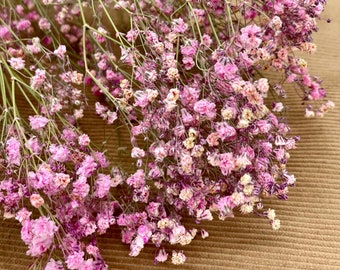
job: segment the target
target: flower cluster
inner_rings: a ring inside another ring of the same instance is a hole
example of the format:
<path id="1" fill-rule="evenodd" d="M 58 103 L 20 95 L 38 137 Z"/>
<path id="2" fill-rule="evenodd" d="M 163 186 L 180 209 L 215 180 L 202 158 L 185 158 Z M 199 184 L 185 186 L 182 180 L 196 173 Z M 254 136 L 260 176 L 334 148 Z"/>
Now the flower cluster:
<path id="1" fill-rule="evenodd" d="M 36 258 L 37 265 L 45 264 L 44 269 L 108 269 L 98 249 L 96 236 L 105 233 L 112 225 L 121 228 L 122 242 L 130 245 L 130 256 L 138 256 L 146 244 L 153 244 L 157 250 L 155 264 L 169 260 L 176 265 L 184 263 L 187 259 L 180 247 L 189 244 L 196 237 L 198 229 L 186 227 L 182 222 L 182 216 L 190 216 L 197 223 L 234 216 L 235 210 L 245 214 L 253 213 L 266 218 L 274 230 L 279 229 L 280 222 L 273 209 L 264 209 L 262 199 L 271 195 L 286 201 L 289 187 L 294 186 L 296 178 L 286 170 L 287 161 L 299 138 L 289 136 L 290 129 L 282 113 L 286 110 L 284 83 L 294 84 L 301 89 L 307 117 L 322 116 L 335 105 L 330 101 L 324 101 L 325 93 L 318 78 L 309 74 L 306 61 L 296 56 L 295 51 L 312 53 L 317 49 L 311 37 L 325 4 L 326 0 L 228 1 L 196 0 L 186 1 L 105 1 L 99 0 L 94 7 L 92 1 L 67 2 L 55 0 L 24 0 L 19 5 L 6 0 L 0 8 L 0 66 L 1 99 L 0 204 L 6 218 L 14 218 L 22 224 L 21 238 L 28 247 L 27 254 Z M 121 123 L 128 129 L 131 145 L 130 157 L 135 163 L 134 168 L 122 168 L 110 161 L 107 154 L 95 148 L 89 136 L 80 129 L 89 94 L 97 100 L 91 111 L 114 127 Z M 269 70 L 280 73 L 284 79 L 278 82 L 264 75 Z M 18 97 L 22 98 L 30 111 L 22 111 L 16 102 Z M 271 104 L 266 98 L 270 92 L 279 100 Z M 53 254 L 58 250 L 62 250 L 63 260 Z M 209 233 L 202 229 L 201 238 L 207 237 Z M 96 20 L 92 21 L 91 12 L 97 12 Z M 113 14 L 119 14 L 121 21 L 115 21 Z M 174 246 L 174 250 L 168 250 L 169 244 Z"/>
<path id="2" fill-rule="evenodd" d="M 153 3 L 146 1 L 121 1 L 114 7 L 129 14 L 132 27 L 126 34 L 117 31 L 115 42 L 120 43 L 120 55 L 110 49 L 110 35 L 102 23 L 87 38 L 92 45 L 87 52 L 83 45 L 84 57 L 93 92 L 106 97 L 108 104 L 96 103 L 96 113 L 111 124 L 109 115 L 115 113 L 115 120 L 129 119 L 131 124 L 131 157 L 136 159 L 136 172 L 125 181 L 132 189 L 131 199 L 137 203 L 144 203 L 147 207 L 152 203 L 158 203 L 159 195 L 170 207 L 173 212 L 193 216 L 197 221 L 212 220 L 215 212 L 221 220 L 232 216 L 235 209 L 245 214 L 252 213 L 267 217 L 274 230 L 280 228 L 280 222 L 270 210 L 262 212 L 261 197 L 274 196 L 280 199 L 287 199 L 288 187 L 294 186 L 295 177 L 287 172 L 286 164 L 290 156 L 289 150 L 294 149 L 298 137 L 290 138 L 288 134 L 290 129 L 282 115 L 285 108 L 283 101 L 287 94 L 282 83 L 270 80 L 262 75 L 267 69 L 281 73 L 285 83 L 293 83 L 302 89 L 303 102 L 307 102 L 306 117 L 321 116 L 335 105 L 329 100 L 314 110 L 310 101 L 324 100 L 325 92 L 319 79 L 309 74 L 306 61 L 295 56 L 295 51 L 313 53 L 317 46 L 312 42 L 311 33 L 317 30 L 315 18 L 319 18 L 326 1 L 283 1 L 237 1 L 233 3 L 220 1 L 157 1 Z M 143 247 L 136 227 L 130 240 L 132 256 Z M 270 105 L 265 101 L 270 91 L 281 100 Z M 111 6 L 103 4 L 102 9 L 109 10 Z M 161 219 L 163 211 L 152 219 Z M 96 51 L 95 58 L 91 58 L 91 51 Z M 130 66 L 131 73 L 125 71 Z"/>

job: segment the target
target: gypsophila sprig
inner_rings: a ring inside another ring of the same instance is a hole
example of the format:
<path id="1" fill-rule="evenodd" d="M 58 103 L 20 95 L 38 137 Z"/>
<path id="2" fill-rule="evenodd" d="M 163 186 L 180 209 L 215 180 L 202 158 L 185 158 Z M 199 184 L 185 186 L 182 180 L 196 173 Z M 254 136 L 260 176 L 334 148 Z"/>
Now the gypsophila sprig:
<path id="1" fill-rule="evenodd" d="M 326 0 L 215 1 L 211 0 L 173 1 L 98 0 L 94 1 L 24 0 L 16 4 L 5 0 L 0 7 L 0 85 L 1 91 L 0 204 L 4 218 L 15 218 L 22 226 L 21 237 L 28 249 L 26 254 L 35 258 L 32 269 L 108 269 L 97 245 L 97 237 L 115 225 L 121 230 L 122 242 L 130 245 L 130 256 L 138 256 L 147 243 L 154 245 L 156 250 L 154 263 L 170 262 L 178 266 L 186 261 L 185 248 L 198 234 L 198 228 L 188 228 L 182 221 L 184 216 L 192 218 L 196 223 L 233 217 L 236 211 L 265 217 L 274 231 L 280 228 L 280 222 L 273 208 L 264 208 L 263 198 L 272 196 L 286 201 L 289 188 L 295 185 L 295 177 L 286 170 L 286 165 L 299 137 L 291 137 L 289 125 L 284 117 L 286 97 L 294 95 L 304 103 L 306 117 L 321 117 L 335 105 L 332 101 L 325 100 L 326 94 L 319 79 L 309 73 L 306 61 L 297 52 L 312 54 L 316 49 L 311 36 L 326 4 Z M 102 149 L 97 149 L 90 136 L 81 130 L 86 106 L 115 130 L 120 124 L 126 128 L 131 144 L 126 146 L 135 165 L 125 170 Z M 281 75 L 279 81 L 267 76 L 269 70 Z M 292 93 L 284 89 L 287 82 L 298 90 Z M 203 228 L 200 233 L 203 239 L 210 235 Z M 93 109 L 87 99 L 95 99 Z M 269 94 L 274 97 L 275 103 L 268 100 Z"/>

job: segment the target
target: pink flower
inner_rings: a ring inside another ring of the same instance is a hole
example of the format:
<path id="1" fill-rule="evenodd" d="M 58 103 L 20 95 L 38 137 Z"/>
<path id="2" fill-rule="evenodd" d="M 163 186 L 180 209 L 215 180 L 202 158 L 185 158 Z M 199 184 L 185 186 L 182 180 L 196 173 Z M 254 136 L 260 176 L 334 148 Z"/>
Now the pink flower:
<path id="1" fill-rule="evenodd" d="M 20 143 L 16 138 L 12 137 L 6 141 L 6 147 L 7 161 L 11 164 L 19 166 L 21 161 L 20 147 Z"/>
<path id="2" fill-rule="evenodd" d="M 109 162 L 104 154 L 104 153 L 96 151 L 95 150 L 92 154 L 92 156 L 95 160 L 97 162 L 98 168 L 104 168 L 108 167 L 110 163 Z"/>
<path id="3" fill-rule="evenodd" d="M 5 41 L 7 41 L 11 39 L 11 33 L 7 26 L 3 26 L 5 25 L 1 26 L 0 27 L 0 38 L 4 40 Z"/>
<path id="4" fill-rule="evenodd" d="M 83 134 L 78 137 L 78 142 L 80 146 L 88 146 L 90 143 L 90 139 L 88 135 L 87 134 Z"/>
<path id="5" fill-rule="evenodd" d="M 55 261 L 52 257 L 49 262 L 46 265 L 44 269 L 45 270 L 64 270 L 64 268 L 61 261 Z"/>
<path id="6" fill-rule="evenodd" d="M 180 159 L 181 169 L 187 174 L 191 174 L 193 171 L 193 164 L 194 166 L 193 158 L 189 155 L 191 154 L 182 154 Z"/>
<path id="7" fill-rule="evenodd" d="M 311 100 L 317 100 L 321 99 L 325 97 L 325 90 L 320 88 L 316 88 L 312 89 L 309 93 L 308 98 Z M 312 86 L 313 88 L 313 85 Z"/>
<path id="8" fill-rule="evenodd" d="M 194 107 L 194 111 L 198 113 L 203 116 L 206 116 L 209 120 L 213 120 L 216 116 L 216 105 L 213 103 L 205 99 L 204 99 L 195 103 Z"/>
<path id="9" fill-rule="evenodd" d="M 201 235 L 202 239 L 204 239 L 208 237 L 209 237 L 209 233 L 204 229 L 201 230 Z"/>
<path id="10" fill-rule="evenodd" d="M 184 33 L 188 28 L 188 24 L 184 22 L 185 21 L 181 18 L 177 18 L 179 19 L 174 19 L 172 20 L 173 26 L 172 28 L 175 33 Z"/>
<path id="11" fill-rule="evenodd" d="M 81 269 L 81 267 L 84 261 L 84 252 L 80 251 L 81 252 L 75 252 L 67 256 L 67 260 L 65 261 L 67 265 L 68 269 L 74 270 L 79 269 Z"/>
<path id="12" fill-rule="evenodd" d="M 219 137 L 217 132 L 212 132 L 214 133 L 210 133 L 207 137 L 207 139 L 206 139 L 209 146 L 215 146 L 219 145 L 219 140 L 218 142 Z"/>
<path id="13" fill-rule="evenodd" d="M 58 145 L 52 144 L 49 148 L 49 152 L 52 154 L 51 157 L 54 160 L 60 162 L 67 162 L 70 158 L 70 152 L 67 147 L 62 145 Z"/>
<path id="14" fill-rule="evenodd" d="M 234 64 L 223 59 L 219 61 L 214 65 L 214 70 L 219 77 L 219 78 L 224 79 L 230 80 L 235 78 L 238 71 L 238 67 Z"/>
<path id="15" fill-rule="evenodd" d="M 77 139 L 78 135 L 77 134 L 73 129 L 69 128 L 65 128 L 62 132 L 62 138 L 69 143 L 73 142 Z"/>
<path id="16" fill-rule="evenodd" d="M 135 101 L 134 106 L 138 106 L 142 108 L 145 108 L 149 103 L 148 95 L 146 91 L 141 91 L 139 90 L 134 93 L 134 95 Z"/>
<path id="17" fill-rule="evenodd" d="M 259 185 L 260 183 L 262 187 L 267 190 L 273 185 L 274 185 L 275 181 L 272 176 L 272 175 L 266 172 L 262 172 L 258 175 L 258 179 Z"/>
<path id="18" fill-rule="evenodd" d="M 221 138 L 222 142 L 223 141 L 227 139 L 227 140 L 232 138 L 236 135 L 236 131 L 235 128 L 229 125 L 225 122 L 220 122 L 216 124 L 216 130 L 220 139 Z"/>
<path id="19" fill-rule="evenodd" d="M 26 208 L 23 208 L 19 210 L 16 215 L 15 218 L 17 220 L 21 223 L 25 222 L 23 221 L 29 220 L 30 215 L 31 217 L 32 212 L 28 211 Z"/>
<path id="20" fill-rule="evenodd" d="M 265 134 L 269 132 L 271 128 L 271 126 L 269 122 L 265 120 L 258 120 L 256 124 L 259 130 L 259 132 Z"/>
<path id="21" fill-rule="evenodd" d="M 220 154 L 219 159 L 220 161 L 219 166 L 221 170 L 222 174 L 226 176 L 230 174 L 231 172 L 235 167 L 235 158 L 234 158 L 232 153 L 222 153 L 224 154 Z"/>
<path id="22" fill-rule="evenodd" d="M 106 70 L 108 67 L 108 63 L 106 59 L 101 59 L 97 64 L 98 68 L 102 70 Z"/>
<path id="23" fill-rule="evenodd" d="M 136 189 L 140 188 L 145 185 L 145 174 L 143 170 L 139 169 L 140 170 L 137 170 L 135 174 L 131 175 L 126 181 L 126 183 Z"/>
<path id="24" fill-rule="evenodd" d="M 261 35 L 262 29 L 259 27 L 255 25 L 249 25 L 241 29 L 241 31 L 240 40 L 243 47 L 249 50 L 254 48 L 258 48 L 262 42 L 262 39 L 258 37 Z"/>
<path id="25" fill-rule="evenodd" d="M 184 68 L 187 70 L 189 70 L 195 66 L 195 63 L 193 58 L 191 57 L 185 57 L 182 59 L 183 65 L 184 63 Z"/>
<path id="26" fill-rule="evenodd" d="M 36 68 L 35 74 L 31 79 L 30 86 L 35 90 L 42 86 L 46 79 L 46 71 L 38 68 L 37 70 Z"/>
<path id="27" fill-rule="evenodd" d="M 78 196 L 76 197 L 84 198 L 88 195 L 90 190 L 90 186 L 88 185 L 85 177 L 84 176 L 80 176 L 78 180 L 74 182 L 73 183 L 73 195 Z"/>
<path id="28" fill-rule="evenodd" d="M 116 119 L 118 118 L 117 113 L 112 111 L 108 111 L 107 114 L 107 123 L 109 124 L 113 124 Z"/>
<path id="29" fill-rule="evenodd" d="M 161 205 L 159 202 L 150 202 L 146 208 L 146 212 L 147 211 L 149 216 L 152 217 L 159 217 L 160 213 L 160 209 Z"/>
<path id="30" fill-rule="evenodd" d="M 147 185 L 146 185 L 139 188 L 133 190 L 133 201 L 137 202 L 141 202 L 146 203 L 148 202 L 149 195 L 150 193 L 150 187 Z"/>
<path id="31" fill-rule="evenodd" d="M 180 49 L 183 56 L 191 58 L 196 54 L 198 46 L 198 41 L 196 40 L 189 40 L 186 45 L 182 45 Z"/>
<path id="32" fill-rule="evenodd" d="M 184 108 L 182 109 L 181 110 L 182 120 L 184 125 L 186 126 L 190 126 L 195 120 L 195 118 Z M 175 135 L 179 137 L 180 137 L 185 134 L 184 126 L 182 129 L 182 126 L 179 126 L 175 132 L 176 132 Z"/>
<path id="33" fill-rule="evenodd" d="M 143 248 L 144 248 L 144 242 L 142 237 L 141 236 L 137 236 L 132 242 L 130 245 L 130 251 L 129 255 L 132 256 L 138 256 Z"/>
<path id="34" fill-rule="evenodd" d="M 145 155 L 145 151 L 143 149 L 136 147 L 134 147 L 131 152 L 131 157 L 134 158 L 143 158 Z"/>
<path id="35" fill-rule="evenodd" d="M 28 183 L 30 186 L 35 188 L 38 189 L 46 187 L 48 187 L 53 181 L 54 176 L 52 171 L 49 165 L 45 163 L 44 163 L 39 166 L 37 171 L 36 173 L 32 172 L 29 172 L 28 175 Z"/>
<path id="36" fill-rule="evenodd" d="M 33 256 L 33 257 L 42 255 L 46 251 L 49 249 L 53 242 L 54 236 L 58 229 L 53 221 L 45 217 L 41 217 L 35 220 L 26 220 L 23 224 L 21 232 L 21 237 L 24 242 L 29 246 L 29 251 L 28 249 L 27 254 Z"/>
<path id="37" fill-rule="evenodd" d="M 273 103 L 273 111 L 276 112 L 281 112 L 284 108 L 284 106 L 282 102 L 277 102 Z"/>
<path id="38" fill-rule="evenodd" d="M 97 219 L 97 223 L 96 223 L 98 228 L 97 232 L 100 234 L 104 234 L 108 228 L 109 228 L 111 223 L 109 217 L 105 216 L 104 218 L 103 216 Z"/>
<path id="39" fill-rule="evenodd" d="M 33 154 L 37 155 L 41 153 L 42 147 L 37 137 L 31 137 L 30 140 L 29 138 L 25 144 L 25 147 L 31 150 Z"/>
<path id="40" fill-rule="evenodd" d="M 94 245 L 90 244 L 86 246 L 86 249 L 87 253 L 93 256 L 97 257 L 99 255 L 99 251 L 100 252 L 98 247 Z"/>
<path id="41" fill-rule="evenodd" d="M 30 219 L 25 219 L 22 224 L 21 235 L 21 239 L 27 244 L 29 244 L 33 239 L 33 235 L 32 231 L 33 223 Z"/>
<path id="42" fill-rule="evenodd" d="M 102 198 L 108 195 L 109 193 L 110 188 L 111 184 L 111 179 L 110 175 L 100 174 L 98 174 L 95 184 L 95 191 L 94 195 L 98 197 L 98 198 Z"/>
<path id="43" fill-rule="evenodd" d="M 16 26 L 17 30 L 21 31 L 25 30 L 31 26 L 31 22 L 30 21 L 25 19 L 21 19 L 17 24 Z"/>
<path id="44" fill-rule="evenodd" d="M 202 44 L 206 47 L 209 48 L 211 46 L 212 42 L 212 38 L 207 34 L 203 34 L 202 40 Z"/>
<path id="45" fill-rule="evenodd" d="M 50 30 L 51 24 L 48 19 L 44 18 L 41 18 L 38 23 L 39 24 L 39 28 L 42 30 Z"/>
<path id="46" fill-rule="evenodd" d="M 223 197 L 218 200 L 217 207 L 220 212 L 220 219 L 224 219 L 226 217 L 233 217 L 233 213 L 232 210 L 235 206 L 235 205 L 231 197 L 232 196 L 226 196 L 224 197 Z"/>
<path id="47" fill-rule="evenodd" d="M 105 35 L 109 34 L 108 33 L 108 31 L 102 27 L 98 27 L 97 31 L 93 31 L 92 33 L 95 38 L 99 43 L 104 43 L 102 42 L 106 41 L 106 39 Z"/>
<path id="48" fill-rule="evenodd" d="M 152 229 L 150 225 L 142 225 L 138 227 L 137 234 L 141 237 L 142 237 L 143 240 L 145 244 L 147 243 L 152 235 Z"/>
<path id="49" fill-rule="evenodd" d="M 256 85 L 258 90 L 261 94 L 266 95 L 269 89 L 269 86 L 268 79 L 264 78 L 259 79 L 256 83 Z"/>
<path id="50" fill-rule="evenodd" d="M 56 50 L 55 49 L 53 53 L 58 57 L 62 59 L 64 59 L 66 51 L 66 46 L 64 45 L 59 45 L 59 46 Z"/>
<path id="51" fill-rule="evenodd" d="M 108 111 L 108 107 L 98 102 L 96 102 L 95 105 L 96 114 L 101 115 L 101 116 L 107 112 Z"/>
<path id="52" fill-rule="evenodd" d="M 100 261 L 99 265 L 97 261 L 96 260 L 95 262 L 93 258 L 88 258 L 90 259 L 85 260 L 79 269 L 80 270 L 92 270 L 97 268 L 98 269 L 104 269 L 104 270 L 108 268 L 104 266 L 106 265 L 101 261 Z"/>
<path id="53" fill-rule="evenodd" d="M 30 197 L 30 201 L 32 206 L 36 208 L 38 208 L 42 205 L 44 204 L 44 199 L 38 194 L 32 194 Z"/>
<path id="54" fill-rule="evenodd" d="M 86 156 L 85 158 L 78 169 L 76 173 L 77 173 L 77 175 L 83 176 L 87 178 L 87 177 L 91 176 L 97 167 L 97 165 L 93 157 L 89 156 Z"/>
<path id="55" fill-rule="evenodd" d="M 69 183 L 70 183 L 71 179 L 69 175 L 68 174 L 60 173 L 56 173 L 54 179 L 54 183 L 55 183 L 57 187 L 66 188 Z"/>
<path id="56" fill-rule="evenodd" d="M 203 220 L 213 220 L 213 217 L 211 211 L 208 209 L 204 209 L 206 210 L 199 209 L 196 214 L 196 218 L 198 221 Z"/>
<path id="57" fill-rule="evenodd" d="M 168 253 L 165 252 L 164 248 L 163 248 L 161 249 L 160 249 L 158 254 L 155 258 L 155 263 L 161 262 L 165 262 L 168 258 Z"/>
<path id="58" fill-rule="evenodd" d="M 19 57 L 11 57 L 13 58 L 9 58 L 11 59 L 7 61 L 10 63 L 11 67 L 15 69 L 16 70 L 20 70 L 25 68 L 25 60 L 23 58 Z"/>
<path id="59" fill-rule="evenodd" d="M 36 116 L 29 116 L 29 120 L 31 128 L 34 130 L 40 131 L 41 129 L 45 127 L 50 120 L 48 118 L 38 115 L 34 115 Z"/>
<path id="60" fill-rule="evenodd" d="M 192 87 L 185 86 L 181 92 L 180 93 L 181 102 L 182 102 L 184 106 L 189 107 L 190 109 L 194 107 L 194 104 L 198 101 L 200 92 L 200 90 L 196 88 Z M 187 110 L 184 108 L 180 109 L 183 110 Z"/>

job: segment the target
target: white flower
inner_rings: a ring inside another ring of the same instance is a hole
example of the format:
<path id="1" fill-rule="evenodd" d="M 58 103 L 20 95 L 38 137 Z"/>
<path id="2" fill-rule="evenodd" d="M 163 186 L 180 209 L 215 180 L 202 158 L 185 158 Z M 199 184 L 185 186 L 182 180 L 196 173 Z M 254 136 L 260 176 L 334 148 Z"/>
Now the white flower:
<path id="1" fill-rule="evenodd" d="M 268 209 L 267 214 L 268 219 L 273 220 L 275 219 L 276 215 L 275 210 L 273 209 Z"/>
<path id="2" fill-rule="evenodd" d="M 242 185 L 246 185 L 250 183 L 252 178 L 251 177 L 247 172 L 246 174 L 245 174 L 240 178 L 240 182 Z"/>
<path id="3" fill-rule="evenodd" d="M 280 220 L 278 219 L 276 219 L 272 221 L 271 225 L 273 230 L 278 230 L 280 227 Z"/>

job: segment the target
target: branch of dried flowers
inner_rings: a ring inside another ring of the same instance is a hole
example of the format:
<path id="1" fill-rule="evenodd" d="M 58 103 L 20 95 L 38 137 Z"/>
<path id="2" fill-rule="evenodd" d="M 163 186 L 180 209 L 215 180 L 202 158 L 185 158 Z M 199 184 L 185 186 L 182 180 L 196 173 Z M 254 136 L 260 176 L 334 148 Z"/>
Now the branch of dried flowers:
<path id="1" fill-rule="evenodd" d="M 86 103 L 85 95 L 75 86 L 83 82 L 82 75 L 71 69 L 67 58 L 65 45 L 50 51 L 51 45 L 43 46 L 38 38 L 29 38 L 31 33 L 21 29 L 14 33 L 13 23 L 22 21 L 19 16 L 2 26 L 1 62 L 1 94 L 3 110 L 0 124 L 2 129 L 1 136 L 1 168 L 0 199 L 5 218 L 16 218 L 22 225 L 21 237 L 29 248 L 27 254 L 37 258 L 31 268 L 41 267 L 50 260 L 46 267 L 62 267 L 61 262 L 50 259 L 56 250 L 61 250 L 68 269 L 74 269 L 80 265 L 100 269 L 106 268 L 98 249 L 94 235 L 104 233 L 109 226 L 115 222 L 113 213 L 121 208 L 112 194 L 108 194 L 112 178 L 107 173 L 108 162 L 103 153 L 94 150 L 90 145 L 90 138 L 75 127 L 77 120 L 83 117 L 83 108 Z M 23 97 L 35 115 L 28 116 L 29 124 L 24 120 L 27 116 L 22 117 L 22 111 L 16 101 L 19 95 Z M 84 247 L 92 258 L 85 258 Z M 26 63 L 32 63 L 28 70 Z M 29 35 L 24 40 L 21 35 Z"/>
<path id="2" fill-rule="evenodd" d="M 221 219 L 232 215 L 232 209 L 237 206 L 245 213 L 253 212 L 268 217 L 274 230 L 281 224 L 271 209 L 262 213 L 255 210 L 257 204 L 259 211 L 262 207 L 261 195 L 275 195 L 284 200 L 289 187 L 295 183 L 295 177 L 287 173 L 285 165 L 297 138 L 286 137 L 289 128 L 283 119 L 277 118 L 263 103 L 269 89 L 273 89 L 280 99 L 286 95 L 281 85 L 274 82 L 271 88 L 266 78 L 256 78 L 257 74 L 261 75 L 261 70 L 270 67 L 277 71 L 284 72 L 287 82 L 295 82 L 303 87 L 305 100 L 319 100 L 325 96 L 319 81 L 309 76 L 305 61 L 291 54 L 292 47 L 311 53 L 314 47 L 307 32 L 292 34 L 288 28 L 289 14 L 296 13 L 296 8 L 308 8 L 314 3 L 310 2 L 299 4 L 295 1 L 286 1 L 284 8 L 291 9 L 280 19 L 275 9 L 281 7 L 258 1 L 252 3 L 241 1 L 219 3 L 212 1 L 178 1 L 175 6 L 166 2 L 118 1 L 130 10 L 131 29 L 125 34 L 129 44 L 122 44 L 120 62 L 131 66 L 130 85 L 122 79 L 118 90 L 114 93 L 104 92 L 107 99 L 113 96 L 126 99 L 139 112 L 129 117 L 138 122 L 132 129 L 133 157 L 137 159 L 137 167 L 148 167 L 146 184 L 143 176 L 142 184 L 134 184 L 140 169 L 126 181 L 141 197 L 135 196 L 133 200 L 146 203 L 159 194 L 178 213 L 187 212 L 198 220 L 212 218 L 211 212 L 219 212 Z M 331 102 L 327 102 L 312 114 L 310 105 L 306 110 L 306 116 L 321 116 L 335 105 Z M 130 239 L 132 255 L 143 247 L 137 234 Z M 314 27 L 306 12 L 303 18 L 294 18 L 305 27 Z M 281 101 L 273 105 L 272 112 L 281 112 L 284 107 Z M 103 39 L 98 49 L 105 55 L 109 50 Z M 224 17 L 226 32 L 220 31 L 221 13 Z M 150 143 L 146 146 L 138 144 L 138 136 Z M 98 78 L 109 67 L 99 66 Z M 108 14 L 105 5 L 100 1 L 102 9 Z M 132 88 L 132 78 L 139 83 Z M 135 44 L 140 44 L 143 50 L 139 51 Z M 103 30 L 100 36 L 108 38 Z M 151 190 L 145 196 L 145 188 Z M 319 8 L 314 15 L 319 17 Z M 98 106 L 98 111 L 107 110 Z M 201 33 L 213 33 L 213 37 L 206 34 Z M 155 186 L 158 191 L 149 188 Z M 243 149 L 242 154 L 236 149 Z M 244 199 L 244 194 L 251 199 Z"/>

